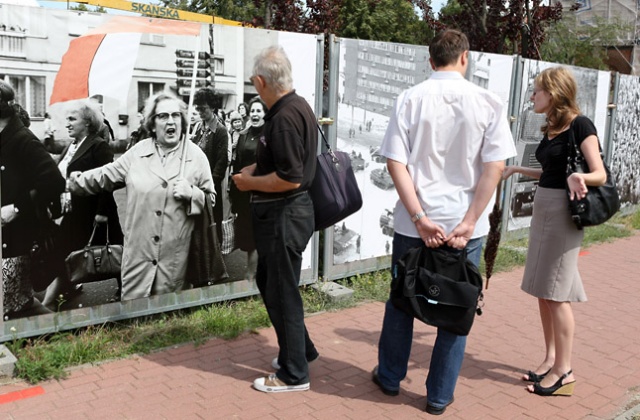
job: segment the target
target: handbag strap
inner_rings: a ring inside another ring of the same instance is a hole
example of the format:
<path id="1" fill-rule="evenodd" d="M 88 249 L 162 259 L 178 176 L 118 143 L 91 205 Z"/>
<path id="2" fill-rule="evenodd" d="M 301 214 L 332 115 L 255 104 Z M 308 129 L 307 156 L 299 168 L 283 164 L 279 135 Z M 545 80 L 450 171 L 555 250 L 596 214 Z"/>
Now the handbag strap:
<path id="1" fill-rule="evenodd" d="M 332 149 L 320 125 L 316 122 L 319 131 L 322 137 L 323 141 L 324 144 L 327 149 L 327 153 L 331 156 L 334 164 L 339 162 L 338 158 L 337 158 Z"/>
<path id="2" fill-rule="evenodd" d="M 426 258 L 428 253 L 439 254 L 445 255 L 449 258 L 453 259 L 454 258 L 460 261 L 460 263 L 465 263 L 467 260 L 467 247 L 463 248 L 460 252 L 451 252 L 447 251 L 441 247 L 435 248 L 429 248 L 423 243 L 420 247 L 420 255 L 418 261 L 419 266 L 424 266 Z M 452 247 L 448 249 L 453 249 Z"/>
<path id="3" fill-rule="evenodd" d="M 573 173 L 578 171 L 583 163 L 586 165 L 585 170 L 588 165 L 587 165 L 583 154 L 575 139 L 574 126 L 575 121 L 577 117 L 571 122 L 568 132 L 569 137 L 568 144 L 567 173 L 567 177 Z M 604 166 L 606 167 L 604 156 L 602 149 L 598 140 L 598 145 L 600 156 Z"/>
<path id="4" fill-rule="evenodd" d="M 327 149 L 329 153 L 333 153 L 330 145 L 321 127 L 318 123 L 316 123 L 319 131 L 323 140 L 324 144 Z"/>
<path id="5" fill-rule="evenodd" d="M 87 244 L 84 248 L 88 248 L 92 246 L 93 241 L 96 231 L 98 224 L 98 223 L 94 221 L 92 233 Z M 107 248 L 110 244 L 109 237 L 109 230 L 108 223 L 104 223 L 106 224 L 106 244 Z"/>
<path id="6" fill-rule="evenodd" d="M 575 140 L 575 135 L 573 127 L 574 127 L 575 117 L 571 122 L 568 132 L 569 138 L 568 145 L 569 143 L 569 148 L 568 152 L 569 160 L 574 162 L 582 154 Z"/>
<path id="7" fill-rule="evenodd" d="M 566 173 L 567 177 L 578 170 L 580 163 L 584 159 L 582 153 L 575 140 L 574 124 L 577 117 L 571 121 L 570 126 L 568 132 L 569 139 L 568 140 L 568 145 L 567 168 Z"/>

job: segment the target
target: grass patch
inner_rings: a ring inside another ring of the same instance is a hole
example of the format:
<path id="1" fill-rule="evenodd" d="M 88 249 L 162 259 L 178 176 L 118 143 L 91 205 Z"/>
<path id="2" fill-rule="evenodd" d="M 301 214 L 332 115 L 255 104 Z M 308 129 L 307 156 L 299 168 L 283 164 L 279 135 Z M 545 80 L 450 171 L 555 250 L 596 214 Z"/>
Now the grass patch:
<path id="1" fill-rule="evenodd" d="M 266 310 L 260 298 L 248 298 L 242 300 L 227 302 L 120 322 L 88 327 L 71 332 L 57 333 L 33 339 L 16 339 L 5 344 L 17 358 L 16 369 L 16 376 L 33 383 L 52 378 L 58 379 L 66 377 L 65 368 L 78 365 L 125 357 L 135 354 L 144 354 L 167 347 L 190 342 L 198 345 L 213 337 L 228 339 L 235 338 L 242 333 L 271 325 Z"/>
<path id="2" fill-rule="evenodd" d="M 135 354 L 146 353 L 171 346 L 190 342 L 198 345 L 213 337 L 232 339 L 243 333 L 270 326 L 270 322 L 265 308 L 259 296 L 214 304 L 146 317 L 84 328 L 71 332 L 57 333 L 33 339 L 16 339 L 5 344 L 17 358 L 16 375 L 32 383 L 52 378 L 65 378 L 67 367 L 125 357 Z M 302 286 L 300 290 L 306 314 L 342 309 L 370 301 L 387 301 L 391 278 L 390 269 L 353 276 L 335 281 L 353 290 L 353 297 L 345 301 L 335 302 L 312 286 Z M 640 211 L 625 215 L 618 215 L 604 225 L 587 228 L 585 234 L 584 247 L 597 243 L 606 242 L 632 235 L 634 230 L 640 229 Z M 508 271 L 525 264 L 527 243 L 526 239 L 502 240 L 494 267 L 494 273 Z M 480 268 L 484 274 L 484 260 Z"/>
<path id="3" fill-rule="evenodd" d="M 353 298 L 356 302 L 369 301 L 385 301 L 388 299 L 391 280 L 391 274 L 390 270 L 382 270 L 380 271 L 350 277 L 347 281 L 342 282 L 343 286 L 351 288 L 354 292 Z"/>
<path id="4" fill-rule="evenodd" d="M 623 225 L 609 223 L 588 228 L 585 229 L 585 235 L 583 241 L 583 248 L 586 248 L 594 244 L 606 242 L 611 242 L 617 239 L 631 236 L 632 231 Z"/>
<path id="5" fill-rule="evenodd" d="M 103 326 L 90 326 L 80 331 L 76 334 L 68 332 L 55 334 L 34 340 L 28 339 L 15 340 L 6 346 L 17 356 L 16 369 L 17 376 L 27 380 L 32 383 L 51 378 L 61 379 L 66 376 L 65 368 L 82 364 L 110 359 L 123 356 L 120 342 L 113 340 L 113 332 Z"/>
<path id="6" fill-rule="evenodd" d="M 617 221 L 631 229 L 640 230 L 640 210 L 621 216 L 620 215 L 616 216 L 613 220 Z"/>
<path id="7" fill-rule="evenodd" d="M 501 243 L 499 247 L 498 252 L 494 266 L 493 273 L 509 271 L 524 264 L 526 260 L 526 248 L 519 245 L 515 245 L 509 242 Z M 480 271 L 484 276 L 485 270 L 485 266 L 484 259 L 481 259 Z"/>

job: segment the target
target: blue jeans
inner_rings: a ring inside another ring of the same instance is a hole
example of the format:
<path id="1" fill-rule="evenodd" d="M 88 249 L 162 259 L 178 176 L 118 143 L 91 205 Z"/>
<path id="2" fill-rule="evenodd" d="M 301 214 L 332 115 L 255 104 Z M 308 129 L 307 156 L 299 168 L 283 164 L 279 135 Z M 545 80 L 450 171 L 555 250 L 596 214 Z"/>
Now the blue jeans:
<path id="1" fill-rule="evenodd" d="M 382 330 L 379 342 L 378 369 L 378 377 L 384 388 L 391 390 L 398 390 L 401 382 L 406 376 L 413 338 L 413 326 L 414 318 L 398 309 L 388 300 L 386 304 Z M 444 407 L 451 402 L 463 360 L 466 343 L 466 336 L 460 336 L 441 329 L 437 329 L 437 337 L 432 352 L 429 371 L 426 382 L 427 403 L 437 408 Z M 395 233 L 393 240 L 392 263 L 393 269 L 399 259 L 410 249 L 424 244 L 421 238 L 414 238 Z M 477 238 L 469 241 L 466 248 L 468 259 L 478 267 L 482 250 L 483 238 Z M 452 252 L 461 252 L 449 247 Z"/>
<path id="2" fill-rule="evenodd" d="M 314 211 L 312 202 L 307 192 L 288 198 L 271 202 L 251 204 L 255 244 L 258 255 L 256 282 L 276 333 L 279 346 L 278 362 L 281 367 L 276 373 L 277 377 L 289 385 L 309 383 L 308 365 L 307 360 L 313 360 L 318 357 L 318 353 L 308 334 L 304 321 L 303 303 L 299 290 L 302 254 L 313 233 L 314 227 Z"/>

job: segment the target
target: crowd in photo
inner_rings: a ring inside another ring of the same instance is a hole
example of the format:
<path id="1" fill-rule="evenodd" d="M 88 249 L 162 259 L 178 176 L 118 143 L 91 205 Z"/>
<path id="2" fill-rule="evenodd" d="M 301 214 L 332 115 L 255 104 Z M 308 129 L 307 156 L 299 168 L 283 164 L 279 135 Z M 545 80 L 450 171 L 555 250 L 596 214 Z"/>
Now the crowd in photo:
<path id="1" fill-rule="evenodd" d="M 2 132 L 2 162 L 10 162 L 2 176 L 3 242 L 14 245 L 3 249 L 4 317 L 9 319 L 61 310 L 62 303 L 74 299 L 81 302 L 85 283 L 107 279 L 115 283 L 117 290 L 107 301 L 128 300 L 187 289 L 204 283 L 187 277 L 191 236 L 196 218 L 202 217 L 207 202 L 212 206 L 217 242 L 211 251 L 220 254 L 216 261 L 223 263 L 221 244 L 227 243 L 226 254 L 237 249 L 246 254 L 245 279 L 254 279 L 257 261 L 249 208 L 250 193 L 237 190 L 231 180 L 232 174 L 256 162 L 256 144 L 263 130 L 266 105 L 257 97 L 228 111 L 215 106 L 220 102 L 212 89 L 204 88 L 195 93 L 194 110 L 189 115 L 185 102 L 168 91 L 150 97 L 139 113 L 122 155 L 114 154 L 112 131 L 96 98 L 70 101 L 64 107 L 66 137 L 54 127 L 49 113 L 45 114 L 44 138 L 39 139 L 29 130 L 30 116 L 15 100 L 12 86 L 2 81 L 2 119 L 8 121 Z M 119 264 L 118 270 L 107 274 L 88 275 L 70 261 L 72 255 L 86 249 L 116 251 L 113 261 Z M 43 223 L 51 228 L 46 237 L 55 242 L 55 251 L 44 263 L 49 273 L 42 280 L 31 273 L 34 247 L 43 240 Z M 61 148 L 56 149 L 55 137 L 71 139 Z M 114 196 L 120 189 L 124 198 L 117 205 Z M 5 188 L 14 177 L 23 181 Z M 230 281 L 226 274 L 215 281 Z"/>

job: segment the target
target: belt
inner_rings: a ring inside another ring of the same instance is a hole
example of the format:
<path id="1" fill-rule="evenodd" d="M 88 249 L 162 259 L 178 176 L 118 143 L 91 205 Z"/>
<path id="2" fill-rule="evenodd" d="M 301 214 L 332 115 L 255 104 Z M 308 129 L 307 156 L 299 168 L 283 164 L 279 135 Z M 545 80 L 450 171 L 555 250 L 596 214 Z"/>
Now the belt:
<path id="1" fill-rule="evenodd" d="M 281 201 L 296 197 L 307 193 L 306 189 L 305 191 L 301 191 L 293 194 L 281 197 L 270 197 L 254 193 L 251 194 L 250 203 L 265 203 Z"/>

